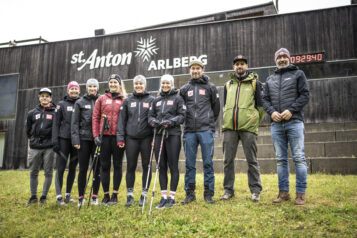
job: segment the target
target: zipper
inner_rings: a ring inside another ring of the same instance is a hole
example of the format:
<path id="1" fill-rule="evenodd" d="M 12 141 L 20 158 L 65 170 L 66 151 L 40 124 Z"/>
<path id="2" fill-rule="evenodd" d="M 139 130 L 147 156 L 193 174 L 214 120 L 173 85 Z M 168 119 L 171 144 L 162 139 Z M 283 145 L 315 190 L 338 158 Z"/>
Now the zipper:
<path id="1" fill-rule="evenodd" d="M 279 114 L 281 111 L 281 99 L 280 101 L 281 97 L 281 88 L 282 74 L 280 74 L 279 85 L 279 96 L 278 100 L 279 102 Z"/>
<path id="2" fill-rule="evenodd" d="M 112 128 L 113 119 L 114 107 L 115 101 L 113 97 L 112 100 L 112 104 L 111 117 L 110 130 L 112 130 L 113 126 Z M 104 119 L 103 122 L 104 124 Z"/>
<path id="3" fill-rule="evenodd" d="M 195 111 L 194 112 L 194 129 L 196 129 L 196 123 L 197 109 L 196 111 L 197 107 L 197 86 L 195 83 L 194 101 L 195 105 L 194 106 Z"/>
<path id="4" fill-rule="evenodd" d="M 140 122 L 140 105 L 141 105 L 141 102 L 139 101 L 139 115 L 138 115 L 138 122 Z M 139 99 L 140 100 L 140 99 Z"/>
<path id="5" fill-rule="evenodd" d="M 238 114 L 239 108 L 238 106 L 240 93 L 241 83 L 241 81 L 238 81 L 238 86 L 236 96 L 235 108 L 234 119 L 234 129 L 237 130 L 238 128 Z"/>

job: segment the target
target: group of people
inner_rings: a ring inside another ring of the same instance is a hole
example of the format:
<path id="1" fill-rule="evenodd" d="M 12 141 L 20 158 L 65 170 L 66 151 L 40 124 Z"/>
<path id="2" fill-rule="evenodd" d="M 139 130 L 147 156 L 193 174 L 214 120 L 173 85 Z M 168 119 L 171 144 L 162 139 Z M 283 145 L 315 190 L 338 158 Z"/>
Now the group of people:
<path id="1" fill-rule="evenodd" d="M 97 147 L 101 152 L 96 165 L 91 168 L 93 172 L 93 193 L 90 203 L 98 206 L 98 192 L 101 183 L 105 195 L 100 205 L 113 205 L 118 203 L 118 192 L 122 178 L 122 167 L 124 152 L 126 156 L 127 166 L 126 177 L 127 199 L 125 206 L 130 207 L 134 202 L 134 193 L 135 175 L 139 154 L 142 165 L 142 185 L 139 206 L 143 206 L 146 200 L 151 178 L 150 168 L 152 149 L 158 164 L 161 199 L 156 208 L 167 208 L 176 205 L 175 196 L 179 180 L 179 158 L 181 147 L 182 128 L 184 128 L 182 139 L 186 166 L 184 186 L 186 196 L 181 204 L 187 204 L 196 200 L 196 161 L 198 145 L 201 147 L 204 177 L 204 200 L 208 203 L 214 203 L 215 179 L 213 163 L 215 125 L 220 112 L 220 98 L 216 87 L 204 73 L 204 65 L 199 61 L 190 61 L 189 68 L 191 80 L 179 89 L 175 88 L 174 77 L 168 74 L 161 76 L 159 93 L 156 98 L 150 95 L 146 90 L 146 78 L 142 75 L 138 75 L 133 79 L 134 89 L 132 95 L 127 96 L 124 84 L 119 75 L 113 73 L 108 80 L 108 88 L 104 95 L 98 95 L 99 85 L 97 79 L 88 79 L 86 86 L 86 94 L 79 99 L 80 88 L 77 82 L 73 81 L 68 84 L 66 97 L 56 105 L 52 101 L 52 91 L 47 88 L 42 88 L 39 93 L 39 105 L 28 112 L 27 123 L 27 134 L 30 145 L 28 156 L 30 168 L 30 182 L 31 196 L 28 205 L 37 203 L 38 174 L 42 163 L 45 171 L 45 179 L 40 204 L 46 204 L 48 192 L 52 181 L 54 152 L 56 152 L 56 203 L 61 206 L 67 203 L 76 203 L 70 194 L 75 179 L 76 167 L 79 162 L 78 187 L 78 206 L 83 206 L 89 165 Z M 290 200 L 289 185 L 288 144 L 290 144 L 296 175 L 296 192 L 295 205 L 305 205 L 307 169 L 304 151 L 304 135 L 303 108 L 309 101 L 309 90 L 305 74 L 290 62 L 290 52 L 282 47 L 275 54 L 276 70 L 274 74 L 268 77 L 264 86 L 260 83 L 258 73 L 248 71 L 248 59 L 240 54 L 233 59 L 233 71 L 230 80 L 224 85 L 223 110 L 224 193 L 220 200 L 231 199 L 234 195 L 234 186 L 235 178 L 234 163 L 239 141 L 241 141 L 248 166 L 248 182 L 252 201 L 259 202 L 262 189 L 259 164 L 257 158 L 257 142 L 258 128 L 266 113 L 271 117 L 271 134 L 276 155 L 279 186 L 279 195 L 272 203 L 279 203 Z M 65 197 L 62 196 L 63 176 L 68 160 L 69 162 Z M 111 197 L 109 192 L 111 164 L 113 164 L 113 187 Z M 168 191 L 168 168 L 171 175 L 170 186 Z"/>

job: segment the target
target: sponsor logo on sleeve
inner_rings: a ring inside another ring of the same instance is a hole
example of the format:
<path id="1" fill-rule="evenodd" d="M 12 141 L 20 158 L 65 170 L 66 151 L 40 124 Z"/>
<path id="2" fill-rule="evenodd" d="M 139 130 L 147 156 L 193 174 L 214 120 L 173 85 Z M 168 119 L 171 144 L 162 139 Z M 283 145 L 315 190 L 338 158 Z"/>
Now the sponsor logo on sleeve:
<path id="1" fill-rule="evenodd" d="M 193 90 L 189 90 L 191 91 L 188 91 L 188 97 L 194 96 L 193 95 Z"/>
<path id="2" fill-rule="evenodd" d="M 186 110 L 187 109 L 185 104 L 184 106 L 183 104 L 183 109 Z"/>
<path id="3" fill-rule="evenodd" d="M 85 105 L 85 109 L 91 109 L 91 105 Z"/>
<path id="4" fill-rule="evenodd" d="M 36 114 L 35 117 L 36 121 L 37 120 L 40 118 L 40 114 Z"/>

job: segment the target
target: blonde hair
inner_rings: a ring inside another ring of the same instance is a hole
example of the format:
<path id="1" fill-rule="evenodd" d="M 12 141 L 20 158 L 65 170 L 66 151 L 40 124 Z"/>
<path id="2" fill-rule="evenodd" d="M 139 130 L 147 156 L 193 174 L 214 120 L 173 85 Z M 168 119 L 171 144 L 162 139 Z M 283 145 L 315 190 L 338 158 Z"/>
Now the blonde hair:
<path id="1" fill-rule="evenodd" d="M 119 93 L 125 98 L 127 98 L 127 93 L 125 87 L 125 85 L 123 81 L 122 80 L 120 85 L 119 83 Z"/>

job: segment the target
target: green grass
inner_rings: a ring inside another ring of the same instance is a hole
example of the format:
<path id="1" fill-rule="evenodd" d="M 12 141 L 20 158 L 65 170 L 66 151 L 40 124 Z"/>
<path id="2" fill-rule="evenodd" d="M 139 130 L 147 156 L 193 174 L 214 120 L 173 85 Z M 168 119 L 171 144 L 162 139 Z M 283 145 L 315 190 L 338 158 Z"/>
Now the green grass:
<path id="1" fill-rule="evenodd" d="M 260 202 L 254 204 L 250 199 L 250 193 L 248 187 L 246 174 L 236 174 L 236 195 L 232 200 L 222 202 L 218 200 L 223 193 L 222 183 L 224 174 L 216 174 L 216 192 L 215 197 L 216 203 L 212 205 L 206 204 L 203 200 L 203 175 L 198 173 L 196 195 L 197 201 L 187 205 L 177 205 L 171 209 L 159 210 L 154 208 L 150 217 L 148 213 L 148 205 L 144 216 L 137 204 L 140 193 L 141 173 L 136 176 L 135 206 L 128 208 L 124 207 L 126 196 L 124 175 L 119 194 L 119 204 L 112 207 L 97 207 L 85 208 L 78 212 L 77 204 L 64 207 L 55 206 L 55 191 L 53 182 L 48 196 L 49 202 L 44 208 L 37 205 L 26 208 L 26 203 L 30 196 L 28 171 L 0 171 L 0 237 L 145 237 L 171 237 L 175 236 L 182 237 L 325 237 L 357 237 L 357 176 L 349 176 L 316 174 L 308 176 L 307 205 L 302 207 L 294 207 L 293 200 L 279 205 L 272 205 L 271 201 L 277 196 L 277 175 L 262 175 L 263 189 Z M 182 201 L 185 195 L 183 189 L 183 175 L 181 174 L 176 200 Z M 294 197 L 295 175 L 291 175 L 290 179 L 292 199 Z M 43 176 L 41 170 L 38 196 L 42 190 Z M 76 182 L 73 188 L 73 196 L 77 199 L 77 187 Z M 160 195 L 156 192 L 154 205 L 158 203 Z M 101 191 L 100 199 L 104 196 Z"/>

